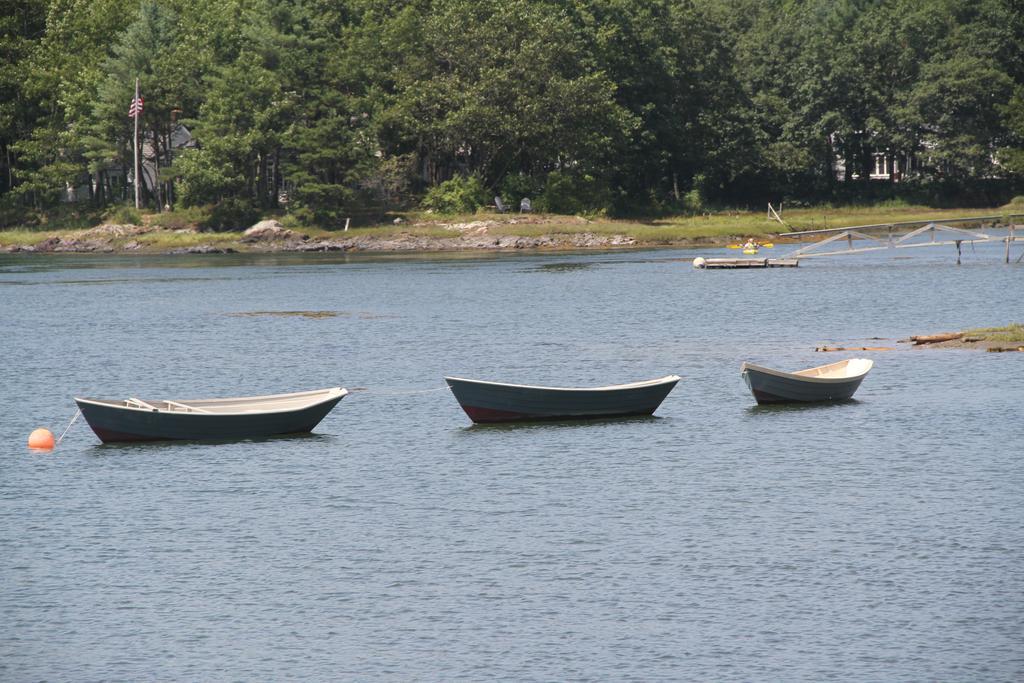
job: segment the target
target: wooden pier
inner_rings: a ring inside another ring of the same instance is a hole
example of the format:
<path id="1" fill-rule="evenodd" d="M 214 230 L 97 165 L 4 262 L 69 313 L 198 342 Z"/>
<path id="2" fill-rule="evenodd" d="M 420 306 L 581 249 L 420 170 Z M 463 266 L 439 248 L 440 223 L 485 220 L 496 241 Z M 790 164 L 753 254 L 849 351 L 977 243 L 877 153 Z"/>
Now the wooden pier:
<path id="1" fill-rule="evenodd" d="M 777 259 L 761 258 L 710 258 L 696 257 L 693 262 L 694 268 L 707 269 L 733 269 L 758 268 L 799 267 L 799 258 L 781 258 Z"/>

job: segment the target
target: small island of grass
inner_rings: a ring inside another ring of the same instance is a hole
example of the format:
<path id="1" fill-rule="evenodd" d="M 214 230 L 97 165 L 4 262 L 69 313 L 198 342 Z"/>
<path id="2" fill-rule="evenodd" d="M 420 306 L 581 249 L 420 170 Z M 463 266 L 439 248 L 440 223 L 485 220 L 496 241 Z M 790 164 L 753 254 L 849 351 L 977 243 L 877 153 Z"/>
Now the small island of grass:
<path id="1" fill-rule="evenodd" d="M 960 348 L 985 350 L 994 352 L 1007 351 L 1024 351 L 1024 323 L 1012 323 L 1005 326 L 968 329 L 960 332 L 945 333 L 913 336 L 907 341 L 911 342 L 917 347 L 942 348 Z"/>

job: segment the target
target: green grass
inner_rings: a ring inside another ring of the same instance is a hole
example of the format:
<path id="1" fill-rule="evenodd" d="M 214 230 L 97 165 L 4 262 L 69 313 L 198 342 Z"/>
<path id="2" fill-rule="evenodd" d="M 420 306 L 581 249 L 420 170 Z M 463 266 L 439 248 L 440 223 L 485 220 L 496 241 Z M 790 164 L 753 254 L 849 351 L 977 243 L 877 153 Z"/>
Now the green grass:
<path id="1" fill-rule="evenodd" d="M 767 217 L 766 213 L 738 212 L 721 212 L 704 216 L 668 218 L 663 221 L 673 225 L 687 226 L 696 230 L 717 231 L 721 234 L 739 234 L 753 236 L 791 231 L 830 229 L 834 228 L 917 221 L 924 222 L 936 220 L 977 216 L 996 215 L 1000 211 L 993 209 L 933 209 L 926 207 L 882 204 L 874 207 L 853 206 L 847 207 L 824 206 L 808 208 L 784 209 L 782 216 L 785 226 Z"/>
<path id="2" fill-rule="evenodd" d="M 212 232 L 204 233 L 186 232 L 182 233 L 161 230 L 147 233 L 115 239 L 113 243 L 115 247 L 122 247 L 133 240 L 141 245 L 143 250 L 164 251 L 176 248 L 186 248 L 201 245 L 209 245 L 222 248 L 230 246 L 237 249 L 241 234 L 229 232 L 217 233 Z"/>
<path id="3" fill-rule="evenodd" d="M 50 230 L 42 231 L 30 228 L 20 228 L 0 231 L 0 246 L 25 245 L 33 245 L 55 236 L 62 236 L 70 234 L 77 231 L 72 231 Z"/>
<path id="4" fill-rule="evenodd" d="M 137 209 L 133 207 L 125 205 L 113 206 L 103 214 L 103 220 L 105 223 L 125 225 L 141 225 L 143 221 L 141 212 Z"/>
<path id="5" fill-rule="evenodd" d="M 895 202 L 877 207 L 821 207 L 786 210 L 781 214 L 787 226 L 768 218 L 766 213 L 743 211 L 723 211 L 694 216 L 676 216 L 646 220 L 620 220 L 603 218 L 588 222 L 572 216 L 546 216 L 544 223 L 509 223 L 515 216 L 486 213 L 448 216 L 409 214 L 410 222 L 429 221 L 453 223 L 486 220 L 503 221 L 500 225 L 489 229 L 490 233 L 499 235 L 532 236 L 589 232 L 597 234 L 623 234 L 644 243 L 658 244 L 700 240 L 725 241 L 747 237 L 767 238 L 782 232 L 916 221 L 925 222 L 949 218 L 994 215 L 1000 213 L 993 209 L 961 209 L 943 210 L 917 206 L 908 206 Z"/>
<path id="6" fill-rule="evenodd" d="M 964 331 L 964 337 L 977 338 L 983 341 L 995 342 L 1024 343 L 1024 324 L 1020 323 L 1014 323 L 1009 325 L 1001 327 L 994 327 L 973 329 Z"/>
<path id="7" fill-rule="evenodd" d="M 30 232 L 63 231 L 87 228 L 102 223 L 102 214 L 97 210 L 89 208 L 82 208 L 72 205 L 63 205 L 57 208 L 47 211 L 39 212 L 17 213 L 19 220 L 15 223 L 14 216 L 10 211 L 0 211 L 0 226 L 12 226 L 11 229 Z M 6 231 L 8 227 L 0 227 L 0 232 Z"/>

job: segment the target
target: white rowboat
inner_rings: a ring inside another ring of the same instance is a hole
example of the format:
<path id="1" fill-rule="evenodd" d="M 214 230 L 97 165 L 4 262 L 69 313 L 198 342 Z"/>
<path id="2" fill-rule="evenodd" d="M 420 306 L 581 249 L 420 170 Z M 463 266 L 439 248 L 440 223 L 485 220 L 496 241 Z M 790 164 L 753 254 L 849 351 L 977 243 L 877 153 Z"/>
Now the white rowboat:
<path id="1" fill-rule="evenodd" d="M 854 358 L 794 372 L 785 372 L 745 362 L 741 368 L 742 375 L 749 389 L 759 404 L 769 403 L 835 401 L 850 399 L 873 366 L 873 360 Z"/>

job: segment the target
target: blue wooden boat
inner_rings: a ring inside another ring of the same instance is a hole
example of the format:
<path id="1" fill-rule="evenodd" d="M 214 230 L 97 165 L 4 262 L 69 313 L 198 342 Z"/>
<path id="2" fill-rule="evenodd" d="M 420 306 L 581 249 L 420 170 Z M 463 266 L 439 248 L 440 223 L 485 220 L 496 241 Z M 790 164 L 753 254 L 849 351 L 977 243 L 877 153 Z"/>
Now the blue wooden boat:
<path id="1" fill-rule="evenodd" d="M 745 362 L 741 368 L 743 379 L 759 404 L 793 402 L 837 401 L 850 399 L 872 367 L 873 360 L 854 358 L 791 373 L 772 369 Z"/>
<path id="2" fill-rule="evenodd" d="M 569 388 L 510 384 L 445 376 L 446 382 L 460 405 L 474 423 L 493 423 L 534 420 L 589 419 L 652 414 L 681 378 L 673 374 L 662 378 L 626 384 L 589 388 Z"/>
<path id="3" fill-rule="evenodd" d="M 75 398 L 83 416 L 102 442 L 174 440 L 232 440 L 258 438 L 278 435 L 310 432 L 349 391 L 340 387 L 319 390 L 263 396 L 188 400 L 144 400 L 133 398 L 118 400 Z"/>

